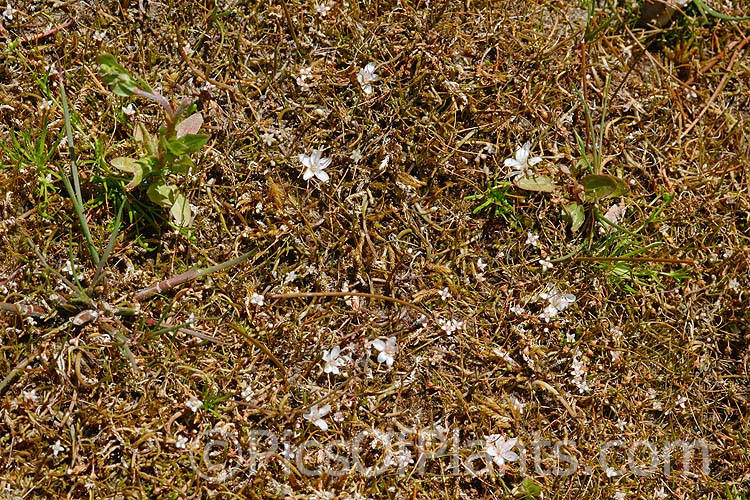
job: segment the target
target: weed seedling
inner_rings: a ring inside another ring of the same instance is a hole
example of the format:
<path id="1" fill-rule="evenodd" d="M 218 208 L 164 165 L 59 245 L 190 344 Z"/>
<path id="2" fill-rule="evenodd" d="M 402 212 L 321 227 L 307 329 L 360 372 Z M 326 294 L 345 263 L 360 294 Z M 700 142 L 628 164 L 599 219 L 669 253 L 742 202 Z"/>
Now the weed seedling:
<path id="1" fill-rule="evenodd" d="M 189 227 L 193 220 L 191 209 L 186 196 L 178 187 L 169 183 L 173 175 L 188 175 L 195 166 L 189 155 L 201 149 L 208 139 L 208 135 L 198 134 L 203 122 L 202 116 L 188 100 L 184 98 L 176 108 L 162 95 L 152 90 L 146 83 L 136 80 L 110 55 L 103 55 L 98 60 L 103 79 L 112 89 L 115 94 L 122 97 L 139 96 L 153 101 L 159 105 L 164 112 L 165 122 L 154 137 L 139 121 L 134 127 L 133 138 L 142 148 L 142 154 L 139 158 L 119 157 L 112 160 L 111 164 L 120 171 L 132 174 L 132 179 L 125 188 L 130 192 L 142 184 L 148 185 L 146 192 L 149 199 L 156 204 L 169 210 L 173 221 L 179 227 Z"/>

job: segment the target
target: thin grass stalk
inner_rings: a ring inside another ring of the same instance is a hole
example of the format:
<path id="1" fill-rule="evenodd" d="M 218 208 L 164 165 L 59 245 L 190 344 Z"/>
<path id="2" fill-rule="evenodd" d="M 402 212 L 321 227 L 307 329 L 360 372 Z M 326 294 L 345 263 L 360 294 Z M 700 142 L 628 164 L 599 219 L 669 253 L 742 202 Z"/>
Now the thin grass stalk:
<path id="1" fill-rule="evenodd" d="M 65 189 L 71 199 L 89 249 L 92 260 L 97 267 L 99 264 L 100 258 L 93 241 L 86 218 L 84 211 L 74 147 L 70 113 L 64 85 L 61 81 L 60 83 L 62 104 L 68 145 L 68 149 L 71 165 L 71 175 L 74 185 L 73 187 L 64 168 L 60 169 L 61 176 Z"/>

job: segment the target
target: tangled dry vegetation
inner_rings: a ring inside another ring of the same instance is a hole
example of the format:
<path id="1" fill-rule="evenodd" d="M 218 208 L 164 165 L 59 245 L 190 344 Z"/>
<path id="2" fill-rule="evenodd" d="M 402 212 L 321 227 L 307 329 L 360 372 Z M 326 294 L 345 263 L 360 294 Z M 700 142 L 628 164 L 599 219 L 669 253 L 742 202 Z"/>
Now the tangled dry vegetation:
<path id="1" fill-rule="evenodd" d="M 750 481 L 748 252 L 750 100 L 747 23 L 718 20 L 690 4 L 663 28 L 635 29 L 640 10 L 635 2 L 605 2 L 592 6 L 559 0 L 504 1 L 220 2 L 18 2 L 2 13 L 0 83 L 2 222 L 0 375 L 0 494 L 8 498 L 640 498 L 744 498 Z M 103 84 L 96 61 L 103 52 L 115 55 L 123 66 L 170 98 L 188 97 L 198 104 L 210 142 L 195 156 L 196 170 L 175 178 L 195 209 L 193 229 L 175 231 L 166 215 L 108 163 L 134 153 L 133 126 L 137 118 L 156 130 L 160 110 L 143 99 L 117 97 Z M 105 249 L 121 205 L 124 219 L 99 280 L 61 175 L 69 170 L 60 84 L 68 91 L 85 213 L 97 248 Z M 569 199 L 580 199 L 581 154 L 576 132 L 607 173 L 626 181 L 630 191 L 620 197 L 584 203 L 587 219 L 575 234 L 561 211 Z M 526 141 L 536 170 L 561 186 L 552 193 L 522 190 L 506 182 L 511 170 L 505 163 Z M 204 269 L 248 253 L 242 261 L 148 298 L 138 291 L 195 267 Z M 299 156 L 317 149 L 330 160 L 329 181 L 303 180 Z M 678 443 L 706 443 L 708 471 L 697 447 L 684 465 Z M 721 2 L 713 7 L 732 16 L 750 15 L 742 2 Z M 616 227 L 594 221 L 595 209 L 616 219 Z"/>

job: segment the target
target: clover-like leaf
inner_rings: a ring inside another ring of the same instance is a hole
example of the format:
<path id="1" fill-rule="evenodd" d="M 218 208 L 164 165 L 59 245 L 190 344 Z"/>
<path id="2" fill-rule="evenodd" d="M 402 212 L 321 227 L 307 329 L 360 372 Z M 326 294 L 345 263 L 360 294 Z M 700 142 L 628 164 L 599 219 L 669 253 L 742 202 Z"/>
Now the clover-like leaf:
<path id="1" fill-rule="evenodd" d="M 530 174 L 530 175 L 519 176 L 513 179 L 513 183 L 519 188 L 527 191 L 542 192 L 553 192 L 557 186 L 555 184 L 553 180 L 549 177 L 541 175 Z"/>
<path id="2" fill-rule="evenodd" d="M 571 202 L 571 203 L 564 205 L 563 208 L 566 215 L 571 221 L 571 229 L 572 233 L 576 233 L 580 228 L 583 224 L 585 220 L 585 214 L 583 206 L 580 204 L 575 202 Z"/>
<path id="3" fill-rule="evenodd" d="M 582 177 L 579 182 L 584 187 L 584 197 L 586 201 L 596 201 L 612 197 L 620 196 L 628 192 L 628 187 L 626 182 L 619 178 L 608 174 L 593 174 Z"/>

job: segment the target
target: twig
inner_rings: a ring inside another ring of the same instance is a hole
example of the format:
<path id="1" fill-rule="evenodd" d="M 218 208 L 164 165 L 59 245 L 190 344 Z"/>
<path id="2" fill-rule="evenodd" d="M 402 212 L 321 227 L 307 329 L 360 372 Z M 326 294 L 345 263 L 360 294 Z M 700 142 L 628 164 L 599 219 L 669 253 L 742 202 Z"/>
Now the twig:
<path id="1" fill-rule="evenodd" d="M 17 40 L 17 43 L 21 44 L 24 43 L 41 40 L 41 39 L 56 33 L 68 27 L 73 23 L 69 20 L 55 27 L 49 29 L 40 33 L 25 36 Z M 4 33 L 8 31 L 3 29 Z"/>
<path id="2" fill-rule="evenodd" d="M 220 264 L 206 268 L 195 268 L 152 285 L 137 292 L 133 299 L 137 302 L 141 302 L 153 296 L 195 279 L 203 277 L 212 273 L 230 268 L 243 261 L 255 254 L 258 250 L 253 250 Z"/>

